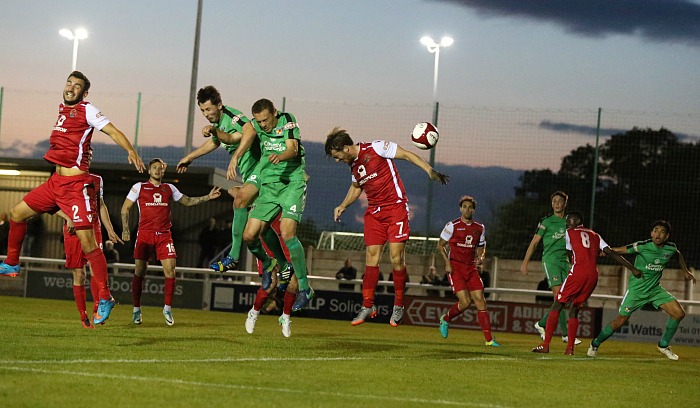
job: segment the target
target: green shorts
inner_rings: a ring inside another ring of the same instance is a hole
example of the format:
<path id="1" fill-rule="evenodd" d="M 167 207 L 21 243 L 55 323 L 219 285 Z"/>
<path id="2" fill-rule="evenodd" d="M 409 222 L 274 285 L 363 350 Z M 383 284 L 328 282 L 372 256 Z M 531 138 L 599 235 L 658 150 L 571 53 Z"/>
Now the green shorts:
<path id="1" fill-rule="evenodd" d="M 550 289 L 555 286 L 561 286 L 568 275 L 570 269 L 570 265 L 567 259 L 556 258 L 558 259 L 543 259 L 542 264 L 548 283 Z"/>
<path id="2" fill-rule="evenodd" d="M 648 303 L 651 303 L 656 310 L 662 305 L 676 300 L 677 299 L 661 286 L 659 285 L 649 291 L 639 293 L 639 292 L 627 290 L 622 300 L 619 310 L 619 315 L 626 316 L 630 316 L 635 311 L 643 307 Z"/>
<path id="3" fill-rule="evenodd" d="M 277 214 L 281 211 L 281 218 L 290 218 L 300 223 L 305 205 L 306 195 L 306 181 L 301 181 L 280 182 L 266 183 L 262 185 L 259 195 L 254 204 L 253 209 L 249 212 L 249 217 L 266 222 L 272 221 Z"/>
<path id="4" fill-rule="evenodd" d="M 259 171 L 258 171 L 257 167 L 253 167 L 250 171 L 245 173 L 241 173 L 242 181 L 243 179 L 244 184 L 250 184 L 255 186 L 259 191 L 261 190 L 262 182 Z"/>

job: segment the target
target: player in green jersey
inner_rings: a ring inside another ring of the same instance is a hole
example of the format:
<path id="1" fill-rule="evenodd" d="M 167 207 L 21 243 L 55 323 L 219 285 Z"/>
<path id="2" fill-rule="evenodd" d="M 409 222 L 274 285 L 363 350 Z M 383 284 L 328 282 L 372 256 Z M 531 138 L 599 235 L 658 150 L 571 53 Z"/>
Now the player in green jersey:
<path id="1" fill-rule="evenodd" d="M 691 280 L 696 284 L 696 279 L 688 269 L 684 258 L 674 243 L 668 242 L 671 229 L 670 224 L 662 219 L 652 223 L 651 238 L 621 247 L 613 248 L 615 252 L 622 254 L 636 254 L 634 266 L 642 272 L 642 279 L 631 276 L 628 281 L 628 288 L 621 303 L 618 316 L 604 328 L 592 342 L 587 352 L 588 356 L 595 357 L 601 344 L 612 336 L 614 332 L 624 325 L 633 313 L 650 302 L 656 309 L 660 308 L 666 312 L 669 316 L 664 334 L 658 344 L 658 350 L 668 358 L 672 360 L 678 360 L 678 356 L 670 350 L 669 344 L 678 329 L 680 322 L 686 315 L 678 300 L 661 286 L 660 281 L 664 269 L 673 255 L 677 253 L 680 266 L 686 280 Z"/>
<path id="2" fill-rule="evenodd" d="M 570 265 L 565 245 L 566 220 L 564 215 L 568 200 L 568 195 L 561 191 L 556 191 L 551 196 L 551 205 L 553 213 L 541 219 L 522 262 L 520 270 L 523 275 L 528 275 L 528 263 L 541 240 L 543 245 L 542 265 L 550 288 L 556 298 L 562 284 L 569 273 Z M 563 342 L 568 342 L 567 334 L 567 317 L 566 312 L 562 311 L 559 316 L 559 327 L 561 331 Z M 545 329 L 549 311 L 538 321 L 534 326 L 544 341 Z M 576 339 L 574 344 L 581 344 L 580 340 Z"/>
<path id="3" fill-rule="evenodd" d="M 210 138 L 207 142 L 181 159 L 177 166 L 178 173 L 184 173 L 194 160 L 215 150 L 222 145 L 232 157 L 227 170 L 227 179 L 234 180 L 239 169 L 244 186 L 231 188 L 228 193 L 235 199 L 233 204 L 232 243 L 228 256 L 210 266 L 213 270 L 221 272 L 237 269 L 239 260 L 243 234 L 248 217 L 248 206 L 257 198 L 260 187 L 260 178 L 256 170 L 260 157 L 259 144 L 255 144 L 240 155 L 234 156 L 244 136 L 255 138 L 256 132 L 250 121 L 242 112 L 231 107 L 223 105 L 221 95 L 215 87 L 207 86 L 198 90 L 197 101 L 202 113 L 211 124 L 202 128 L 202 135 Z M 263 270 L 262 289 L 269 292 L 276 286 L 277 279 L 273 279 L 272 273 L 279 263 L 282 270 L 289 274 L 290 270 L 278 237 L 272 229 L 267 229 L 262 237 L 268 247 L 274 254 L 276 258 L 269 258 L 259 240 L 254 240 L 247 246 L 259 258 L 263 258 Z"/>
<path id="4" fill-rule="evenodd" d="M 253 124 L 260 142 L 261 158 L 258 169 L 262 184 L 259 195 L 251 212 L 243 237 L 245 242 L 251 242 L 260 236 L 277 214 L 281 213 L 280 227 L 283 240 L 288 248 L 295 275 L 298 280 L 299 292 L 291 310 L 296 311 L 306 306 L 313 297 L 313 289 L 308 285 L 304 249 L 295 232 L 301 220 L 305 204 L 306 194 L 306 179 L 304 150 L 301 144 L 298 125 L 295 117 L 289 113 L 277 111 L 269 99 L 260 99 L 253 104 L 252 111 L 254 119 Z M 238 152 L 234 154 L 234 158 L 254 143 L 251 137 L 245 137 L 242 142 Z M 283 314 L 282 319 L 289 317 Z"/>

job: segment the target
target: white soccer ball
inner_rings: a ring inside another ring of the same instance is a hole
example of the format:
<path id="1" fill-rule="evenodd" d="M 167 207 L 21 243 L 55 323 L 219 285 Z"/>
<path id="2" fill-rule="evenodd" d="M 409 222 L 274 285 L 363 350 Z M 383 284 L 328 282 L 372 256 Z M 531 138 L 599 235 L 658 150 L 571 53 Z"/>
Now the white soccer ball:
<path id="1" fill-rule="evenodd" d="M 414 128 L 412 132 L 411 138 L 414 145 L 420 149 L 424 150 L 428 150 L 432 148 L 437 144 L 439 137 L 439 133 L 437 128 L 432 124 L 428 122 L 419 122 Z"/>

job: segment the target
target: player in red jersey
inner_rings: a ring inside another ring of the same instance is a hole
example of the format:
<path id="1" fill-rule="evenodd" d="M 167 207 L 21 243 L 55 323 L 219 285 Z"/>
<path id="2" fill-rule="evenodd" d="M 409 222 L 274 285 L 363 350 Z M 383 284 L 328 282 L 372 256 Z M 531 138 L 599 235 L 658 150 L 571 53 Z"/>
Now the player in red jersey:
<path id="1" fill-rule="evenodd" d="M 325 144 L 325 154 L 351 166 L 352 182 L 345 198 L 341 204 L 334 209 L 334 218 L 337 222 L 346 208 L 357 200 L 364 190 L 369 204 L 364 217 L 364 236 L 366 248 L 366 265 L 362 288 L 363 303 L 359 313 L 352 321 L 352 325 L 362 324 L 368 316 L 372 318 L 376 316 L 376 308 L 374 304 L 374 295 L 379 276 L 379 261 L 384 244 L 388 241 L 393 272 L 395 291 L 395 299 L 390 324 L 395 327 L 401 322 L 404 310 L 403 297 L 407 276 L 405 260 L 405 244 L 409 237 L 408 201 L 405 190 L 394 161 L 395 159 L 406 160 L 425 171 L 432 180 L 447 184 L 449 177 L 435 170 L 419 156 L 392 142 L 380 140 L 369 143 L 355 143 L 346 131 L 337 127 L 328 134 Z"/>
<path id="2" fill-rule="evenodd" d="M 486 250 L 485 231 L 484 225 L 473 220 L 473 215 L 476 209 L 476 200 L 470 196 L 462 196 L 459 201 L 461 217 L 447 223 L 442 231 L 438 244 L 438 249 L 445 261 L 445 269 L 454 294 L 458 297 L 458 302 L 454 303 L 448 312 L 440 317 L 440 332 L 444 339 L 448 337 L 449 322 L 464 312 L 473 301 L 478 311 L 477 318 L 483 332 L 487 346 L 497 347 L 501 346 L 491 335 L 491 324 L 484 296 L 484 286 L 478 271 L 477 266 L 482 264 L 485 257 Z"/>
<path id="3" fill-rule="evenodd" d="M 566 248 L 570 255 L 571 261 L 571 269 L 555 299 L 546 324 L 544 342 L 531 350 L 537 353 L 549 353 L 549 346 L 559 318 L 559 314 L 566 304 L 570 303 L 568 326 L 568 342 L 564 354 L 573 356 L 576 336 L 579 324 L 578 317 L 579 308 L 592 294 L 597 284 L 598 279 L 597 258 L 602 251 L 624 266 L 631 270 L 635 276 L 640 277 L 642 272 L 635 268 L 631 263 L 611 249 L 599 234 L 583 226 L 583 215 L 579 212 L 570 212 L 566 217 Z"/>
<path id="4" fill-rule="evenodd" d="M 210 200 L 218 198 L 221 194 L 219 187 L 214 187 L 207 195 L 196 197 L 189 197 L 183 194 L 173 185 L 162 181 L 166 167 L 166 163 L 158 157 L 149 162 L 148 170 L 149 180 L 145 182 L 140 182 L 133 185 L 124 202 L 121 210 L 122 226 L 122 239 L 126 242 L 131 241 L 129 226 L 129 213 L 134 203 L 138 204 L 139 214 L 138 231 L 134 249 L 135 267 L 135 273 L 132 281 L 133 319 L 133 324 L 141 324 L 142 320 L 141 309 L 141 299 L 144 277 L 148 266 L 148 262 L 154 254 L 161 263 L 165 277 L 165 302 L 163 313 L 167 325 L 172 326 L 174 322 L 171 309 L 173 295 L 176 287 L 175 282 L 176 252 L 172 238 L 171 229 L 172 228 L 170 206 L 172 202 L 178 202 L 186 206 L 194 206 Z"/>
<path id="5" fill-rule="evenodd" d="M 85 288 L 86 272 L 85 267 L 87 263 L 80 241 L 75 233 L 72 220 L 62 211 L 58 211 L 58 215 L 66 221 L 63 228 L 64 246 L 66 257 L 65 267 L 72 270 L 73 276 L 73 289 L 74 297 L 80 316 L 81 322 L 84 328 L 90 329 L 94 328 L 86 312 L 86 292 Z M 102 250 L 102 233 L 101 228 L 103 223 L 110 241 L 123 243 L 114 230 L 107 207 L 103 198 L 103 182 L 102 177 L 96 174 L 90 173 L 91 180 L 95 187 L 96 195 L 90 197 L 92 208 L 99 208 L 99 217 L 94 217 L 93 228 L 97 244 Z M 93 315 L 97 313 L 99 301 L 99 292 L 98 285 L 95 281 L 94 273 L 91 273 L 91 280 L 90 287 L 93 299 Z"/>
<path id="6" fill-rule="evenodd" d="M 87 197 L 94 193 L 94 187 L 90 181 L 89 171 L 89 154 L 93 130 L 97 129 L 106 134 L 128 153 L 128 159 L 141 173 L 145 168 L 143 162 L 129 141 L 96 107 L 84 100 L 90 88 L 90 82 L 85 75 L 78 71 L 73 71 L 69 76 L 63 91 L 64 102 L 59 105 L 58 117 L 49 140 L 51 146 L 43 158 L 55 165 L 55 171 L 48 180 L 28 193 L 11 211 L 8 256 L 0 265 L 0 276 L 17 276 L 20 270 L 19 255 L 27 227 L 26 219 L 39 214 L 52 211 L 57 207 L 71 217 L 86 258 L 90 262 L 93 274 L 98 285 L 100 302 L 94 323 L 102 323 L 107 319 L 116 303 L 112 297 L 107 284 L 107 266 L 104 254 L 96 243 L 92 224 L 93 218 L 97 216 Z"/>

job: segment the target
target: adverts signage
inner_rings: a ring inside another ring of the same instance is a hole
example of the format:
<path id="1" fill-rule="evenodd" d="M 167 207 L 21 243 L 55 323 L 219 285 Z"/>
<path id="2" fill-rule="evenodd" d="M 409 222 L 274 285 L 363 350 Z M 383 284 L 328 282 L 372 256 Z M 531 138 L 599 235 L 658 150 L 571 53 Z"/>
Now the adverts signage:
<path id="1" fill-rule="evenodd" d="M 29 270 L 27 274 L 26 297 L 57 299 L 73 299 L 73 273 L 68 271 L 53 272 L 35 271 Z M 203 281 L 178 279 L 173 297 L 173 307 L 180 308 L 201 309 L 203 297 Z M 143 283 L 142 306 L 162 306 L 164 299 L 164 278 L 160 276 L 147 276 Z M 111 275 L 109 279 L 109 288 L 113 296 L 121 305 L 132 305 L 131 285 L 132 275 L 117 276 Z M 89 287 L 90 282 L 89 276 L 86 283 L 88 300 L 92 300 Z"/>

